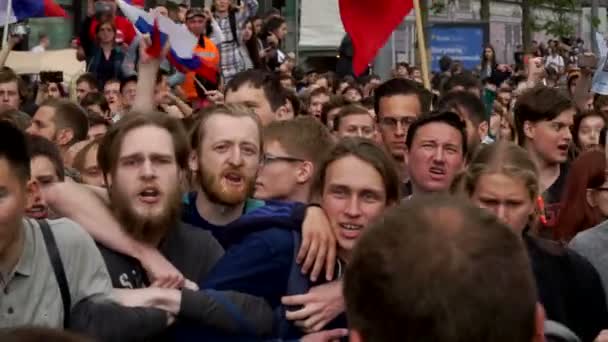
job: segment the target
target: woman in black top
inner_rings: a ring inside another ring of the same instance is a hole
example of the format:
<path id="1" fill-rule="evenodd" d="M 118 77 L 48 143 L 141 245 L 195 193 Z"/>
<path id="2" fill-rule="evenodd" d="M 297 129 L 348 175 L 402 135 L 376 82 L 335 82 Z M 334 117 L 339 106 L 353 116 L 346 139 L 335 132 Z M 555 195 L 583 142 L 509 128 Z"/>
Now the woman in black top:
<path id="1" fill-rule="evenodd" d="M 87 61 L 87 70 L 96 75 L 100 88 L 102 88 L 106 81 L 110 79 L 122 79 L 122 64 L 125 56 L 123 51 L 115 44 L 116 34 L 116 26 L 110 21 L 100 23 L 95 29 L 97 41 L 90 58 Z"/>
<path id="2" fill-rule="evenodd" d="M 593 341 L 603 329 L 608 328 L 608 311 L 606 307 L 605 294 L 598 273 L 586 259 L 575 252 L 555 242 L 533 236 L 530 229 L 538 220 L 539 176 L 538 171 L 534 163 L 523 149 L 509 142 L 501 142 L 483 147 L 470 163 L 468 168 L 459 178 L 454 186 L 454 190 L 465 194 L 476 204 L 493 212 L 514 230 L 521 233 L 529 253 L 538 290 L 539 302 L 544 306 L 547 318 L 565 325 L 575 333 L 584 341 Z"/>

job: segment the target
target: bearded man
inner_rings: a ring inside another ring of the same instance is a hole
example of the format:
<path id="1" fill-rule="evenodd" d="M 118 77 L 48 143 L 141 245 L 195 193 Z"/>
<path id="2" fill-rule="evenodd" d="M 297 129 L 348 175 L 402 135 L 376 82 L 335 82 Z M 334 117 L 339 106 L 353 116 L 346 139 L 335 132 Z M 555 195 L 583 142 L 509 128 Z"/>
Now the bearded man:
<path id="1" fill-rule="evenodd" d="M 223 249 L 209 232 L 186 225 L 180 221 L 181 203 L 180 180 L 188 162 L 189 150 L 185 132 L 180 122 L 162 113 L 152 113 L 144 115 L 133 115 L 123 119 L 107 133 L 100 146 L 98 158 L 109 192 L 112 212 L 126 234 L 142 243 L 159 250 L 187 279 L 197 281 L 205 276 L 223 254 Z M 229 333 L 240 332 L 239 323 L 234 321 L 231 311 L 226 309 L 205 291 L 197 291 L 197 286 L 188 280 L 182 289 L 161 288 L 176 286 L 160 282 L 150 283 L 140 262 L 130 257 L 100 245 L 103 255 L 115 288 L 128 289 L 115 291 L 116 299 L 125 306 L 148 306 L 163 309 L 178 319 L 182 318 L 199 326 L 211 326 Z M 262 300 L 249 296 L 236 293 L 223 293 L 245 317 L 252 317 L 249 323 L 256 328 L 255 334 L 267 334 L 272 327 L 272 313 Z M 170 336 L 160 336 L 159 340 L 170 340 Z"/>

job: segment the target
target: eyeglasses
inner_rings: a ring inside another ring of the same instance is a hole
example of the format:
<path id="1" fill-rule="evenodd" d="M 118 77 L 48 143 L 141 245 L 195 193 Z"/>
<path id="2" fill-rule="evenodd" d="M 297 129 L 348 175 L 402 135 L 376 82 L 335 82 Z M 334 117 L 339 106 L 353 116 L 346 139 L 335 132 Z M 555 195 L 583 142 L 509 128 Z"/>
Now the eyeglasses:
<path id="1" fill-rule="evenodd" d="M 403 117 L 399 118 L 389 117 L 384 117 L 380 119 L 380 121 L 381 125 L 393 128 L 397 127 L 398 123 L 400 123 L 402 127 L 408 127 L 415 122 L 416 118 L 414 117 Z"/>
<path id="2" fill-rule="evenodd" d="M 275 162 L 283 161 L 286 162 L 304 162 L 304 160 L 299 158 L 284 156 L 275 156 L 268 154 L 264 154 L 261 161 L 261 165 L 266 165 Z"/>

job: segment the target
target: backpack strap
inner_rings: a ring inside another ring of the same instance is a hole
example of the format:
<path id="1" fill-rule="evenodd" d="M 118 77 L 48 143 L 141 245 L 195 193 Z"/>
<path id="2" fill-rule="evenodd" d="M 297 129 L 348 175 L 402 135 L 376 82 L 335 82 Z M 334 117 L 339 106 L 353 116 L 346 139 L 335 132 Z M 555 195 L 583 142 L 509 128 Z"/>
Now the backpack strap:
<path id="1" fill-rule="evenodd" d="M 228 15 L 231 32 L 233 36 L 233 43 L 234 41 L 238 47 L 240 45 L 237 33 L 236 13 L 236 11 L 232 10 L 231 10 Z"/>
<path id="2" fill-rule="evenodd" d="M 62 299 L 64 311 L 64 315 L 63 324 L 64 328 L 67 328 L 69 324 L 69 320 L 71 309 L 71 297 L 66 275 L 63 265 L 54 236 L 47 221 L 48 220 L 38 220 L 39 225 L 44 239 L 50 260 L 60 291 Z"/>

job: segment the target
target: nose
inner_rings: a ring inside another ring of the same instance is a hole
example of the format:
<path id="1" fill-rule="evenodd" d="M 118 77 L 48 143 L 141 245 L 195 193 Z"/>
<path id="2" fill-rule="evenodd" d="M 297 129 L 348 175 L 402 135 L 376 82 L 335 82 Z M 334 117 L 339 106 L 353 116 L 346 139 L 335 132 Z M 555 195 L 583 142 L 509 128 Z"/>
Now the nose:
<path id="1" fill-rule="evenodd" d="M 357 131 L 357 137 L 364 137 L 364 134 L 362 128 L 358 128 Z"/>
<path id="2" fill-rule="evenodd" d="M 32 135 L 36 133 L 36 131 L 33 124 L 30 124 L 26 130 L 26 133 L 31 134 L 32 134 Z"/>
<path id="3" fill-rule="evenodd" d="M 572 141 L 572 137 L 571 130 L 569 129 L 564 129 L 564 138 L 568 140 L 568 141 Z"/>
<path id="4" fill-rule="evenodd" d="M 243 164 L 243 161 L 241 149 L 237 146 L 235 146 L 231 151 L 228 161 L 231 165 L 235 166 L 239 166 Z"/>
<path id="5" fill-rule="evenodd" d="M 401 121 L 397 121 L 396 127 L 395 134 L 399 136 L 404 136 L 406 132 L 406 128 Z"/>
<path id="6" fill-rule="evenodd" d="M 345 211 L 346 216 L 353 218 L 360 216 L 359 203 L 358 198 L 355 196 L 351 196 L 346 206 Z"/>
<path id="7" fill-rule="evenodd" d="M 508 213 L 507 209 L 505 205 L 498 205 L 494 210 L 496 216 L 504 223 L 509 223 L 508 217 Z"/>
<path id="8" fill-rule="evenodd" d="M 155 168 L 150 160 L 147 160 L 143 162 L 140 172 L 143 179 L 150 179 L 155 178 L 156 175 Z"/>
<path id="9" fill-rule="evenodd" d="M 438 162 L 443 162 L 445 159 L 445 154 L 443 150 L 444 149 L 440 147 L 435 149 L 435 153 L 433 155 L 433 161 Z"/>

